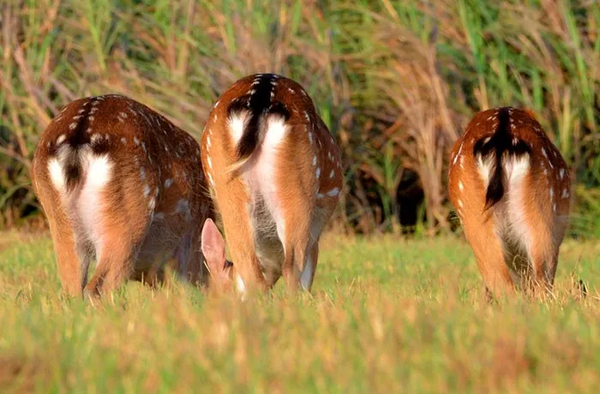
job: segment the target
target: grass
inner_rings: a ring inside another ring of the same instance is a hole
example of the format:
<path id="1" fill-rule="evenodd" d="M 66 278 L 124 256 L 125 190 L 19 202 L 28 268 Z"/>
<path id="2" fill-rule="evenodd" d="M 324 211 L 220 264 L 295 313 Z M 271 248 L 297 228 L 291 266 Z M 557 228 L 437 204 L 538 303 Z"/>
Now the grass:
<path id="1" fill-rule="evenodd" d="M 447 227 L 450 208 L 445 187 L 449 150 L 475 112 L 495 106 L 525 106 L 534 110 L 543 126 L 565 158 L 576 181 L 574 235 L 585 235 L 599 227 L 600 211 L 588 202 L 600 189 L 600 135 L 598 106 L 600 87 L 600 2 L 578 1 L 381 0 L 287 1 L 261 0 L 7 0 L 0 7 L 0 229 L 12 228 L 39 216 L 39 207 L 32 193 L 28 172 L 38 136 L 63 105 L 83 96 L 116 93 L 125 94 L 150 106 L 199 138 L 212 105 L 228 86 L 246 74 L 273 71 L 293 78 L 305 87 L 342 149 L 347 181 L 340 212 L 344 222 L 364 233 L 398 231 L 397 200 L 415 187 L 423 191 L 424 226 L 432 233 Z"/>
<path id="2" fill-rule="evenodd" d="M 593 392 L 600 383 L 600 312 L 597 284 L 600 277 L 600 244 L 567 240 L 562 247 L 555 298 L 543 300 L 520 299 L 489 305 L 484 302 L 481 281 L 468 245 L 454 238 L 404 240 L 390 236 L 368 239 L 327 234 L 322 243 L 322 252 L 313 295 L 285 296 L 280 286 L 271 294 L 242 303 L 230 297 L 211 298 L 178 282 L 155 292 L 134 283 L 96 307 L 61 295 L 49 238 L 8 233 L 0 245 L 0 391 L 5 392 L 342 392 Z M 584 278 L 591 292 L 586 300 L 580 300 L 573 288 L 573 278 Z"/>

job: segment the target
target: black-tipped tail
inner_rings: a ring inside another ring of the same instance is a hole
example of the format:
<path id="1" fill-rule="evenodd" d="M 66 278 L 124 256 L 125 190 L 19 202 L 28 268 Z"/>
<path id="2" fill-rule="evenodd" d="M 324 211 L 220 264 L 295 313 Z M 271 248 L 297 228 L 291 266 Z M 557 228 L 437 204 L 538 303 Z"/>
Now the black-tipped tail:
<path id="1" fill-rule="evenodd" d="M 82 180 L 82 169 L 78 151 L 71 148 L 66 154 L 62 162 L 63 166 L 63 174 L 65 181 L 66 189 L 67 193 L 73 191 L 76 187 Z"/>
<path id="2" fill-rule="evenodd" d="M 491 136 L 483 137 L 476 142 L 473 149 L 474 156 L 480 156 L 482 161 L 484 161 L 493 154 L 494 160 L 492 172 L 486 192 L 486 201 L 485 210 L 489 209 L 501 200 L 504 195 L 504 173 L 502 163 L 503 159 L 510 156 L 519 156 L 532 153 L 529 145 L 518 137 L 511 134 L 510 119 L 510 107 L 505 107 L 498 110 L 498 125 L 495 133 Z"/>
<path id="3" fill-rule="evenodd" d="M 269 116 L 274 115 L 282 116 L 287 121 L 290 117 L 290 113 L 284 104 L 278 101 L 272 101 L 276 84 L 277 76 L 272 74 L 264 74 L 256 76 L 251 90 L 248 94 L 239 97 L 232 101 L 228 108 L 228 117 L 238 116 L 245 111 L 249 112 L 249 118 L 246 122 L 242 135 L 236 147 L 236 163 L 244 162 L 248 160 L 263 140 L 266 127 L 266 121 Z"/>

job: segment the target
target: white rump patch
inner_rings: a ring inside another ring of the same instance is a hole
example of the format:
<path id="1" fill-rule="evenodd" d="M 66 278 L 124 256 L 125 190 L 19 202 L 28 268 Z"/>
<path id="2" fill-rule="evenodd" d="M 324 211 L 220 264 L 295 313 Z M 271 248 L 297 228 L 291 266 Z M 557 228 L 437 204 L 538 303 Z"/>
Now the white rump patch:
<path id="1" fill-rule="evenodd" d="M 78 208 L 81 221 L 91 241 L 101 250 L 99 243 L 101 239 L 101 233 L 103 202 L 102 197 L 104 189 L 111 178 L 112 164 L 107 155 L 96 155 L 89 151 L 83 151 L 82 164 L 84 166 L 85 180 L 81 193 L 78 199 Z"/>
<path id="2" fill-rule="evenodd" d="M 268 126 L 267 131 L 265 137 L 264 146 L 265 150 L 277 147 L 283 139 L 288 129 L 283 118 L 277 115 L 271 115 L 268 119 Z"/>
<path id="3" fill-rule="evenodd" d="M 50 160 L 48 164 L 48 168 L 51 180 L 54 186 L 59 193 L 63 194 L 65 191 L 65 180 L 62 167 L 59 161 L 60 159 L 60 154 L 58 158 L 54 158 Z"/>
<path id="4" fill-rule="evenodd" d="M 243 111 L 240 113 L 236 114 L 229 118 L 229 126 L 232 138 L 235 145 L 237 145 L 243 134 L 246 125 L 246 121 L 249 117 L 247 111 Z"/>
<path id="5" fill-rule="evenodd" d="M 525 209 L 526 187 L 524 180 L 530 169 L 530 156 L 527 154 L 518 158 L 512 157 L 503 162 L 504 169 L 507 182 L 507 210 L 506 208 L 507 219 L 504 224 L 506 231 L 513 239 L 513 241 L 520 243 L 529 254 L 532 243 L 532 238 L 531 231 L 526 221 Z"/>
<path id="6" fill-rule="evenodd" d="M 484 189 L 488 187 L 492 175 L 492 171 L 494 166 L 495 154 L 490 154 L 484 159 L 482 155 L 477 155 L 477 166 L 484 184 Z"/>

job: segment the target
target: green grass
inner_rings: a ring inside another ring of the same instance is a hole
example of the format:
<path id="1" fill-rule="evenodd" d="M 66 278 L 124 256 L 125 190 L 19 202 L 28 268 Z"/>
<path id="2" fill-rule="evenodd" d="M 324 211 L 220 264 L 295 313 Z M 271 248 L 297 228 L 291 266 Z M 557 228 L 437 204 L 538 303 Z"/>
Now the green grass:
<path id="1" fill-rule="evenodd" d="M 83 392 L 431 392 L 463 391 L 592 392 L 600 383 L 600 312 L 597 284 L 600 277 L 600 244 L 566 241 L 563 245 L 554 298 L 545 300 L 520 299 L 489 305 L 484 302 L 482 285 L 470 250 L 464 242 L 452 237 L 429 240 L 402 240 L 390 236 L 373 239 L 349 238 L 328 234 L 322 242 L 322 252 L 313 295 L 285 296 L 280 286 L 270 295 L 241 302 L 229 297 L 209 297 L 178 282 L 155 292 L 134 283 L 98 306 L 62 297 L 49 238 L 5 233 L 0 244 L 0 391 Z M 591 294 L 582 302 L 573 289 L 573 278 L 584 278 Z"/>
<path id="2" fill-rule="evenodd" d="M 590 202 L 600 190 L 600 72 L 600 5 L 599 1 L 361 0 L 308 1 L 296 0 L 3 0 L 0 9 L 0 55 L 0 229 L 12 228 L 41 217 L 28 177 L 32 156 L 40 135 L 62 106 L 82 96 L 121 93 L 149 105 L 198 138 L 201 134 L 211 108 L 221 93 L 240 77 L 257 72 L 276 72 L 292 78 L 304 86 L 342 149 L 346 184 L 340 212 L 360 232 L 398 231 L 396 202 L 413 188 L 423 189 L 423 209 L 427 220 L 419 224 L 432 232 L 446 228 L 451 208 L 447 202 L 446 175 L 450 148 L 476 112 L 491 107 L 512 105 L 530 107 L 567 162 L 576 185 L 572 210 L 576 215 L 570 234 L 584 236 L 600 227 L 600 209 Z M 414 184 L 400 182 L 407 172 L 416 172 Z"/>

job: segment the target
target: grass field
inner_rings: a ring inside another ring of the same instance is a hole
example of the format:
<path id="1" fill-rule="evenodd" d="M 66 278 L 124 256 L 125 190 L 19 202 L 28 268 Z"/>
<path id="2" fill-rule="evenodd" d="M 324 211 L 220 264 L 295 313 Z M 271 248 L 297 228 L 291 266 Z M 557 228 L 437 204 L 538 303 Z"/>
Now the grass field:
<path id="1" fill-rule="evenodd" d="M 241 302 L 229 297 L 208 297 L 177 282 L 156 292 L 133 283 L 101 305 L 95 306 L 61 296 L 50 239 L 9 233 L 0 237 L 0 392 L 303 392 L 437 392 L 460 391 L 591 392 L 600 385 L 600 312 L 597 285 L 600 278 L 600 244 L 567 240 L 563 245 L 555 298 L 544 300 L 521 299 L 485 304 L 481 282 L 469 247 L 458 238 L 404 240 L 388 237 L 365 239 L 327 234 L 322 243 L 322 253 L 313 295 L 285 296 L 281 285 L 270 295 Z M 573 278 L 584 278 L 591 292 L 586 300 L 580 300 L 573 286 Z"/>

